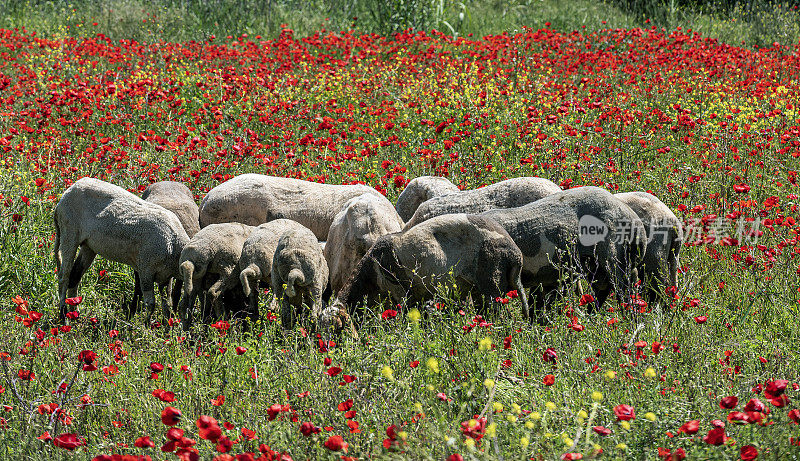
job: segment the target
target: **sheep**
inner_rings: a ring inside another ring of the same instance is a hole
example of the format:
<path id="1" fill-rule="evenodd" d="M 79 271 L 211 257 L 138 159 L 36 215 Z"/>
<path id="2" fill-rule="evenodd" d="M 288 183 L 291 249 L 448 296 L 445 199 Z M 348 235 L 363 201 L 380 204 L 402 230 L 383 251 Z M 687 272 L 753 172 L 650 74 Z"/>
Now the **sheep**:
<path id="1" fill-rule="evenodd" d="M 210 225 L 201 229 L 190 241 L 183 250 L 180 255 L 179 267 L 184 286 L 184 297 L 181 303 L 181 319 L 187 329 L 191 326 L 192 308 L 199 292 L 203 287 L 203 280 L 214 273 L 219 278 L 207 290 L 207 301 L 211 303 L 218 319 L 223 316 L 220 295 L 231 288 L 230 283 L 237 278 L 232 276 L 240 258 L 244 243 L 256 227 L 238 223 L 222 223 Z"/>
<path id="2" fill-rule="evenodd" d="M 424 202 L 432 198 L 437 196 L 460 192 L 459 188 L 447 179 L 442 177 L 432 176 L 420 176 L 410 181 L 403 190 L 397 199 L 395 206 L 397 213 L 403 221 L 408 221 L 412 217 L 419 206 Z"/>
<path id="3" fill-rule="evenodd" d="M 480 214 L 498 222 L 519 246 L 524 255 L 523 284 L 539 292 L 532 301 L 531 319 L 535 316 L 540 318 L 547 299 L 557 290 L 559 278 L 563 269 L 577 262 L 579 271 L 588 276 L 588 280 L 595 294 L 595 307 L 601 308 L 613 287 L 620 300 L 630 293 L 637 277 L 636 269 L 644 257 L 646 244 L 646 234 L 642 223 L 636 213 L 606 190 L 595 187 L 580 187 L 556 193 L 524 206 L 515 208 L 491 210 Z"/>
<path id="4" fill-rule="evenodd" d="M 308 230 L 303 225 L 289 219 L 277 219 L 258 226 L 244 243 L 236 272 L 232 275 L 238 278 L 244 294 L 248 299 L 248 306 L 254 321 L 258 318 L 258 310 L 259 282 L 264 282 L 267 286 L 271 286 L 271 279 L 273 260 L 280 237 L 290 230 Z"/>
<path id="5" fill-rule="evenodd" d="M 297 319 L 303 317 L 303 304 L 311 307 L 311 319 L 317 322 L 323 309 L 322 297 L 327 285 L 329 276 L 327 263 L 315 235 L 308 228 L 293 228 L 283 233 L 280 237 L 272 260 L 271 277 L 272 290 L 276 300 L 280 303 L 281 323 L 284 329 L 289 330 L 293 328 Z"/>
<path id="6" fill-rule="evenodd" d="M 381 200 L 371 194 L 364 194 L 348 201 L 343 209 L 336 215 L 330 228 L 324 251 L 324 255 L 328 265 L 330 276 L 330 288 L 332 293 L 338 292 L 350 276 L 357 264 L 379 237 L 386 234 L 400 232 L 403 226 L 403 222 L 393 206 L 385 200 Z"/>
<path id="7" fill-rule="evenodd" d="M 226 222 L 238 222 L 254 226 L 280 218 L 291 219 L 300 223 L 312 230 L 317 238 L 322 241 L 327 240 L 327 234 L 334 217 L 349 199 L 367 193 L 383 197 L 379 192 L 365 185 L 335 185 L 323 184 L 296 179 L 253 174 L 243 174 L 229 180 L 212 189 L 203 199 L 200 206 L 200 226 L 204 227 L 210 224 Z"/>
<path id="8" fill-rule="evenodd" d="M 454 213 L 471 213 L 475 214 L 494 209 L 519 207 L 547 196 L 561 191 L 560 187 L 547 179 L 534 177 L 521 177 L 506 180 L 481 188 L 462 192 L 457 194 L 450 194 L 434 197 L 422 203 L 405 225 L 404 229 L 408 229 L 435 216 Z"/>
<path id="9" fill-rule="evenodd" d="M 93 178 L 81 178 L 65 191 L 55 208 L 54 216 L 55 232 L 54 256 L 59 272 L 58 278 L 61 320 L 67 312 L 66 298 L 76 296 L 80 280 L 97 255 L 132 267 L 140 275 L 139 284 L 144 302 L 148 308 L 148 323 L 155 309 L 154 283 L 158 284 L 162 297 L 162 305 L 166 309 L 164 288 L 171 278 L 179 276 L 178 265 L 180 254 L 189 242 L 189 237 L 175 214 L 160 206 L 143 200 L 118 186 Z"/>
<path id="10" fill-rule="evenodd" d="M 195 201 L 194 195 L 188 187 L 182 183 L 173 181 L 160 181 L 147 186 L 143 192 L 141 198 L 146 201 L 157 204 L 175 213 L 185 230 L 190 239 L 200 230 L 199 217 L 199 208 Z"/>
<path id="11" fill-rule="evenodd" d="M 182 183 L 171 181 L 163 181 L 149 184 L 142 194 L 142 199 L 148 202 L 157 204 L 174 213 L 178 218 L 190 239 L 200 230 L 199 221 L 199 209 L 190 190 Z M 139 273 L 134 271 L 135 284 L 133 297 L 128 311 L 134 314 L 137 310 L 141 293 L 139 289 Z M 172 304 L 173 308 L 177 307 L 182 285 L 182 281 L 176 278 L 174 291 L 169 283 L 167 286 L 167 296 L 172 298 Z"/>
<path id="12" fill-rule="evenodd" d="M 395 304 L 407 296 L 412 305 L 431 300 L 435 295 L 437 286 L 454 279 L 462 296 L 472 295 L 481 300 L 481 306 L 515 289 L 518 293 L 525 313 L 529 310 L 521 279 L 524 255 L 505 230 L 497 223 L 485 217 L 463 214 L 450 214 L 433 218 L 406 231 L 381 236 L 358 264 L 354 273 L 333 302 L 325 310 L 320 320 L 322 331 L 332 326 L 339 332 L 346 328 L 354 335 L 353 315 L 359 323 L 357 306 L 366 298 L 368 303 L 373 304 L 379 295 L 387 295 Z"/>
<path id="13" fill-rule="evenodd" d="M 677 274 L 679 255 L 683 241 L 683 227 L 681 222 L 669 208 L 655 196 L 646 192 L 615 193 L 614 197 L 626 204 L 637 214 L 644 224 L 648 240 L 643 264 L 639 269 L 639 275 L 645 287 L 648 303 L 657 303 L 660 299 L 661 290 L 670 286 L 677 286 Z"/>

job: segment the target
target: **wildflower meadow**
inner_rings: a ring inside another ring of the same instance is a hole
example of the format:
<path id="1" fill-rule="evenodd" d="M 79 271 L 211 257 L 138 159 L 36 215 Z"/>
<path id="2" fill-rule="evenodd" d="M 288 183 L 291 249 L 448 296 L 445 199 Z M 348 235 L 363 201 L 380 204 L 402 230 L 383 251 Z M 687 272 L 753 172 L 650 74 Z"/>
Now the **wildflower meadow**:
<path id="1" fill-rule="evenodd" d="M 800 158 L 800 45 L 776 43 L 762 47 L 731 45 L 686 29 L 642 28 L 561 31 L 550 27 L 481 36 L 455 36 L 432 30 L 384 34 L 323 30 L 301 37 L 287 27 L 272 35 L 241 34 L 181 42 L 112 39 L 87 24 L 48 36 L 24 29 L 0 29 L 0 455 L 4 459 L 182 460 L 427 459 L 435 460 L 680 459 L 795 459 L 800 457 L 800 282 L 798 203 Z M 665 289 L 660 307 L 639 300 L 588 314 L 588 297 L 568 288 L 548 310 L 546 323 L 529 323 L 522 315 L 517 297 L 496 298 L 494 313 L 482 317 L 447 284 L 425 312 L 390 303 L 370 307 L 358 338 L 284 329 L 263 295 L 259 324 L 248 326 L 222 320 L 185 331 L 175 317 L 146 324 L 144 311 L 128 321 L 125 314 L 133 292 L 133 270 L 98 257 L 85 276 L 64 324 L 59 319 L 52 211 L 62 192 L 80 177 L 93 176 L 140 194 L 152 181 L 183 181 L 199 201 L 213 187 L 241 173 L 259 173 L 333 184 L 367 184 L 394 201 L 410 179 L 423 175 L 442 175 L 464 190 L 519 176 L 541 176 L 567 189 L 591 184 L 614 192 L 651 191 L 686 223 L 677 286 Z"/>

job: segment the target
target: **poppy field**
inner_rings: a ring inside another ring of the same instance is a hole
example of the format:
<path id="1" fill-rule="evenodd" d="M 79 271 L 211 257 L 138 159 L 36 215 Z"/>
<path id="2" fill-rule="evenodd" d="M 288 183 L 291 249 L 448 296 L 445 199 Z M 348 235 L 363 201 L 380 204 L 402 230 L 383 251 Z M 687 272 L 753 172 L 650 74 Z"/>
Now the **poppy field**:
<path id="1" fill-rule="evenodd" d="M 0 30 L 0 395 L 0 457 L 12 459 L 240 459 L 666 459 L 792 459 L 800 457 L 800 259 L 798 201 L 800 150 L 800 46 L 735 47 L 684 29 L 524 30 L 520 33 L 455 38 L 438 32 L 405 32 L 393 36 L 325 31 L 299 38 L 287 27 L 276 37 L 239 35 L 179 43 L 112 40 L 85 24 L 73 34 L 45 37 L 23 30 Z M 261 322 L 248 329 L 222 320 L 185 331 L 175 318 L 146 325 L 143 312 L 128 321 L 124 310 L 134 291 L 132 270 L 99 257 L 86 274 L 65 324 L 58 320 L 57 276 L 53 256 L 53 209 L 62 192 L 80 177 L 93 176 L 139 193 L 159 179 L 184 182 L 200 199 L 213 187 L 238 174 L 251 172 L 335 184 L 367 183 L 394 201 L 410 179 L 422 175 L 443 175 L 464 190 L 519 176 L 541 176 L 566 189 L 590 184 L 616 192 L 641 190 L 653 192 L 685 222 L 678 286 L 665 289 L 661 307 L 640 300 L 587 314 L 590 297 L 568 289 L 549 310 L 547 324 L 528 324 L 513 293 L 497 300 L 494 314 L 480 317 L 445 285 L 429 312 L 386 304 L 368 314 L 357 338 L 309 334 L 303 327 L 285 332 L 263 299 Z"/>

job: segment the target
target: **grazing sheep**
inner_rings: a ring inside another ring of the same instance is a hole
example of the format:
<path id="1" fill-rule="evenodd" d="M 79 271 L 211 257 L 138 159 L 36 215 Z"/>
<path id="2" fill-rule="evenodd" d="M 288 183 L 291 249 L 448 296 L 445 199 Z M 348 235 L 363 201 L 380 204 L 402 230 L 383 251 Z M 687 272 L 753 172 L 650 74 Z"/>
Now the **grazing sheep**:
<path id="1" fill-rule="evenodd" d="M 239 278 L 244 295 L 248 298 L 248 307 L 254 322 L 258 317 L 258 309 L 259 283 L 262 282 L 271 287 L 271 279 L 273 260 L 281 236 L 291 230 L 309 230 L 302 225 L 289 219 L 278 219 L 258 226 L 244 243 L 236 272 L 232 275 Z"/>
<path id="2" fill-rule="evenodd" d="M 174 213 L 178 218 L 190 239 L 200 230 L 199 221 L 199 209 L 189 188 L 182 183 L 171 181 L 162 181 L 148 185 L 142 194 L 142 200 L 159 205 Z M 167 296 L 172 298 L 172 307 L 177 308 L 182 285 L 181 279 L 176 279 L 174 291 L 171 284 L 167 284 Z M 135 283 L 133 299 L 129 308 L 129 313 L 135 313 L 138 309 L 139 300 L 142 296 L 139 287 L 139 273 L 134 270 Z"/>
<path id="3" fill-rule="evenodd" d="M 239 222 L 254 226 L 280 218 L 290 219 L 298 222 L 311 229 L 319 240 L 326 240 L 328 231 L 334 217 L 349 199 L 367 193 L 383 197 L 380 193 L 370 187 L 362 185 L 335 185 L 323 184 L 296 179 L 255 174 L 243 174 L 229 180 L 212 189 L 203 199 L 200 206 L 200 221 L 201 227 L 216 223 L 227 222 Z"/>
<path id="4" fill-rule="evenodd" d="M 210 225 L 201 229 L 190 241 L 181 253 L 179 266 L 184 285 L 184 297 L 181 304 L 181 318 L 186 329 L 191 326 L 192 308 L 199 292 L 203 287 L 204 278 L 215 273 L 219 278 L 207 290 L 207 301 L 213 306 L 217 319 L 223 316 L 220 295 L 232 288 L 231 282 L 235 280 L 238 284 L 238 278 L 232 277 L 240 258 L 244 243 L 256 227 L 238 223 L 223 223 Z"/>
<path id="5" fill-rule="evenodd" d="M 272 261 L 271 276 L 272 290 L 276 300 L 280 303 L 281 322 L 284 329 L 292 329 L 297 319 L 303 317 L 303 304 L 311 307 L 311 317 L 314 321 L 318 320 L 322 311 L 322 297 L 327 285 L 329 276 L 327 263 L 315 235 L 308 228 L 295 228 L 287 231 L 280 236 Z"/>
<path id="6" fill-rule="evenodd" d="M 199 208 L 195 201 L 194 196 L 190 189 L 182 183 L 173 181 L 163 181 L 149 184 L 142 194 L 142 199 L 149 202 L 159 205 L 175 213 L 188 235 L 190 239 L 200 230 L 199 219 Z"/>
<path id="7" fill-rule="evenodd" d="M 480 214 L 498 222 L 519 246 L 524 255 L 523 284 L 540 292 L 531 303 L 536 316 L 541 315 L 547 298 L 557 290 L 559 277 L 565 268 L 577 265 L 577 270 L 585 275 L 594 291 L 596 306 L 601 307 L 613 287 L 619 299 L 629 294 L 636 280 L 636 269 L 644 257 L 646 244 L 645 230 L 639 217 L 627 206 L 606 190 L 595 187 L 581 187 L 560 192 L 518 208 L 492 210 Z"/>
<path id="8" fill-rule="evenodd" d="M 360 313 L 355 307 L 365 299 L 371 304 L 381 295 L 388 295 L 393 302 L 399 302 L 406 296 L 412 304 L 432 300 L 439 284 L 449 283 L 451 276 L 459 287 L 463 296 L 470 294 L 481 301 L 481 306 L 513 290 L 518 290 L 526 314 L 529 309 L 521 280 L 523 254 L 505 230 L 495 222 L 484 217 L 464 214 L 452 214 L 433 218 L 409 230 L 380 237 L 359 263 L 354 273 L 336 299 L 325 311 L 320 321 L 323 330 L 335 324 L 337 330 L 354 328 L 349 316 L 355 315 L 357 324 Z"/>
<path id="9" fill-rule="evenodd" d="M 336 215 L 330 229 L 324 251 L 330 274 L 330 287 L 333 294 L 338 292 L 353 272 L 354 268 L 379 237 L 386 234 L 400 232 L 403 226 L 403 221 L 388 201 L 380 199 L 371 194 L 365 194 L 348 201 L 344 208 Z"/>
<path id="10" fill-rule="evenodd" d="M 56 235 L 54 253 L 59 273 L 59 294 L 62 321 L 67 311 L 65 299 L 76 295 L 78 286 L 83 275 L 98 254 L 107 259 L 131 266 L 140 274 L 139 284 L 144 302 L 148 308 L 148 323 L 155 306 L 154 283 L 158 283 L 162 296 L 162 305 L 166 309 L 164 288 L 171 278 L 179 276 L 178 265 L 181 252 L 189 242 L 189 237 L 175 214 L 158 205 L 146 202 L 133 194 L 115 185 L 92 178 L 81 178 L 65 191 L 55 208 L 54 217 Z"/>
<path id="11" fill-rule="evenodd" d="M 403 229 L 408 229 L 435 216 L 457 213 L 479 213 L 493 209 L 518 207 L 540 199 L 547 196 L 561 191 L 560 187 L 547 179 L 534 177 L 520 177 L 499 182 L 482 188 L 434 197 L 422 203 Z"/>
<path id="12" fill-rule="evenodd" d="M 666 205 L 653 195 L 645 192 L 617 193 L 613 196 L 626 204 L 637 214 L 644 224 L 648 239 L 643 265 L 639 269 L 639 275 L 646 288 L 648 302 L 652 304 L 660 300 L 660 295 L 666 287 L 677 286 L 677 272 L 679 255 L 683 241 L 683 227 L 681 222 Z"/>
<path id="13" fill-rule="evenodd" d="M 420 204 L 432 198 L 437 196 L 460 192 L 457 186 L 445 178 L 434 176 L 420 176 L 410 181 L 403 190 L 397 199 L 395 207 L 398 214 L 403 221 L 411 219 Z"/>

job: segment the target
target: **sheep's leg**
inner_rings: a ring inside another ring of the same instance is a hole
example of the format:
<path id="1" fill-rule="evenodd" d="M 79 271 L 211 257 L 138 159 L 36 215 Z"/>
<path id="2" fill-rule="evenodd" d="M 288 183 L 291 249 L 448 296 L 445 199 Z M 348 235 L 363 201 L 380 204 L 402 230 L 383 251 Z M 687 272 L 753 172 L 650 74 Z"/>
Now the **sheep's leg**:
<path id="1" fill-rule="evenodd" d="M 77 296 L 77 289 L 82 277 L 93 261 L 97 254 L 86 245 L 81 245 L 76 259 L 70 272 L 66 296 L 69 297 L 73 297 Z"/>
<path id="2" fill-rule="evenodd" d="M 177 310 L 180 304 L 181 296 L 183 285 L 183 281 L 179 278 L 174 278 L 174 283 L 171 290 L 171 306 L 173 310 Z"/>
<path id="3" fill-rule="evenodd" d="M 211 297 L 213 301 L 212 305 L 217 319 L 223 318 L 226 314 L 223 304 L 223 293 L 233 287 L 238 280 L 238 277 L 233 277 L 234 267 L 225 267 L 219 275 L 219 279 L 209 288 L 208 293 Z"/>
<path id="4" fill-rule="evenodd" d="M 171 280 L 169 280 L 165 283 L 162 283 L 158 285 L 159 292 L 161 301 L 162 315 L 164 321 L 168 320 L 171 314 L 170 304 L 169 301 L 171 298 Z M 150 323 L 153 312 L 152 308 L 148 316 L 147 323 Z"/>
<path id="5" fill-rule="evenodd" d="M 298 307 L 294 299 L 290 299 L 282 289 L 279 290 L 275 290 L 275 296 L 279 301 L 281 309 L 281 323 L 284 330 L 289 330 L 293 329 L 296 322 L 298 312 L 296 311 L 302 308 L 302 297 Z"/>
<path id="6" fill-rule="evenodd" d="M 61 233 L 57 258 L 60 262 L 60 266 L 58 270 L 59 302 L 60 310 L 60 316 L 62 321 L 65 319 L 67 311 L 66 300 L 71 271 L 73 267 L 79 244 L 74 241 L 70 241 L 65 233 Z"/>
<path id="7" fill-rule="evenodd" d="M 589 309 L 590 316 L 595 310 L 600 311 L 605 302 L 610 294 L 611 291 L 609 287 L 600 288 L 600 286 L 596 284 L 592 284 L 591 287 L 594 294 L 595 299 L 594 308 Z"/>
<path id="8" fill-rule="evenodd" d="M 179 313 L 180 319 L 183 324 L 185 330 L 189 330 L 192 324 L 193 318 L 193 308 L 197 300 L 198 293 L 195 289 L 189 294 L 184 293 L 181 299 L 181 303 L 179 309 Z M 204 301 L 205 297 L 201 297 L 201 312 L 204 305 Z"/>
<path id="9" fill-rule="evenodd" d="M 260 317 L 259 306 L 258 302 L 259 298 L 259 289 L 251 290 L 250 296 L 248 298 L 248 304 L 249 318 L 253 324 L 257 323 Z"/>
<path id="10" fill-rule="evenodd" d="M 539 324 L 544 324 L 546 319 L 545 312 L 549 292 L 553 290 L 547 290 L 544 286 L 540 285 L 531 289 L 528 297 L 529 303 L 529 309 L 527 315 L 529 321 L 538 323 Z"/>
<path id="11" fill-rule="evenodd" d="M 155 308 L 154 275 L 148 272 L 142 272 L 140 275 L 140 285 L 142 293 L 142 299 L 148 311 L 147 323 L 149 323 Z"/>
<path id="12" fill-rule="evenodd" d="M 168 283 L 166 284 L 157 284 L 158 289 L 162 307 L 162 312 L 164 313 L 165 317 L 169 315 L 169 313 L 166 302 L 165 287 Z M 145 323 L 150 326 L 152 319 L 155 309 L 155 298 L 153 304 L 149 308 L 146 319 Z"/>
<path id="13" fill-rule="evenodd" d="M 185 291 L 186 285 L 184 285 L 184 293 L 180 300 L 179 309 L 179 316 L 185 330 L 189 330 L 191 326 L 193 318 L 193 310 L 198 294 L 200 285 L 203 280 L 199 280 L 195 283 L 193 283 L 191 291 Z"/>
<path id="14" fill-rule="evenodd" d="M 138 271 L 134 270 L 134 277 L 135 281 L 134 286 L 134 291 L 132 299 L 130 303 L 127 307 L 127 313 L 126 315 L 128 319 L 131 319 L 138 311 L 139 304 L 141 300 L 141 296 L 140 279 Z"/>
<path id="15" fill-rule="evenodd" d="M 162 296 L 165 296 L 168 304 L 172 297 L 173 286 L 171 277 L 163 286 Z M 167 313 L 167 316 L 169 315 L 169 306 L 166 306 L 164 312 Z"/>

